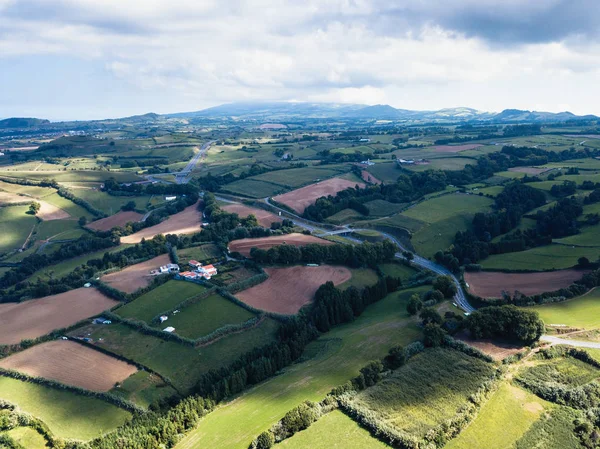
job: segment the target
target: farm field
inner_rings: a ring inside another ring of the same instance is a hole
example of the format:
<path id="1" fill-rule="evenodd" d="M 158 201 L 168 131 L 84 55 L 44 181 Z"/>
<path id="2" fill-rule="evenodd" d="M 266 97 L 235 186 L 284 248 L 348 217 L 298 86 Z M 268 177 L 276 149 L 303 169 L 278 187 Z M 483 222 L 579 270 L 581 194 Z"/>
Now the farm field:
<path id="1" fill-rule="evenodd" d="M 36 200 L 40 204 L 40 208 L 36 215 L 38 217 L 43 220 L 47 221 L 56 220 L 62 220 L 72 218 L 69 213 L 64 210 L 57 207 L 43 200 Z"/>
<path id="2" fill-rule="evenodd" d="M 211 344 L 199 348 L 195 348 L 137 332 L 127 326 L 119 324 L 106 325 L 91 325 L 70 334 L 74 336 L 91 334 L 91 338 L 99 345 L 113 352 L 124 356 L 144 365 L 169 378 L 178 389 L 183 392 L 188 392 L 194 387 L 201 375 L 213 369 L 218 369 L 231 363 L 244 354 L 257 347 L 267 345 L 273 341 L 279 324 L 273 320 L 266 318 L 260 325 L 242 332 L 229 335 Z"/>
<path id="3" fill-rule="evenodd" d="M 62 390 L 53 389 L 39 385 L 5 377 L 0 377 L 0 395 L 3 399 L 18 405 L 21 410 L 41 419 L 57 437 L 88 440 L 112 430 L 119 426 L 131 417 L 130 413 L 106 402 L 92 397 L 86 397 Z"/>
<path id="4" fill-rule="evenodd" d="M 598 306 L 600 301 L 600 289 L 595 289 L 589 293 L 580 297 L 561 302 L 536 306 L 529 310 L 534 310 L 538 312 L 540 316 L 547 325 L 554 324 L 564 324 L 571 327 L 590 329 L 600 328 L 600 315 Z"/>
<path id="5" fill-rule="evenodd" d="M 29 449 L 47 449 L 46 441 L 43 436 L 36 431 L 30 427 L 18 427 L 5 433 L 11 438 L 23 447 Z"/>
<path id="6" fill-rule="evenodd" d="M 426 288 L 418 288 L 394 293 L 367 308 L 365 312 L 353 322 L 338 326 L 308 346 L 301 362 L 285 368 L 281 374 L 262 383 L 224 404 L 203 419 L 196 429 L 192 431 L 177 445 L 176 449 L 195 449 L 199 447 L 210 447 L 214 449 L 247 449 L 252 439 L 283 417 L 285 413 L 305 400 L 320 401 L 334 387 L 342 384 L 358 374 L 360 369 L 370 361 L 382 358 L 393 345 L 400 344 L 405 345 L 419 337 L 419 329 L 406 312 L 406 304 L 411 295 L 416 292 L 422 293 Z"/>
<path id="7" fill-rule="evenodd" d="M 8 206 L 6 207 L 0 207 L 0 254 L 11 250 L 20 248 L 25 242 L 37 221 L 36 217 L 25 213 L 29 210 L 29 206 Z"/>
<path id="8" fill-rule="evenodd" d="M 530 273 L 477 272 L 467 272 L 463 275 L 465 280 L 469 285 L 469 289 L 472 294 L 485 298 L 501 298 L 503 290 L 512 295 L 516 290 L 528 296 L 557 290 L 561 288 L 565 288 L 581 278 L 581 277 L 590 270 L 578 270 L 570 269 L 550 272 Z"/>
<path id="9" fill-rule="evenodd" d="M 411 267 L 407 266 L 403 264 L 394 263 L 380 264 L 379 267 L 385 275 L 402 279 L 403 282 L 407 281 L 409 278 L 418 272 L 417 270 Z"/>
<path id="10" fill-rule="evenodd" d="M 88 228 L 100 231 L 106 231 L 110 230 L 114 227 L 124 227 L 127 223 L 132 222 L 138 222 L 142 219 L 142 215 L 136 212 L 132 211 L 121 211 L 109 217 L 97 220 L 87 224 Z"/>
<path id="11" fill-rule="evenodd" d="M 73 191 L 76 196 L 88 202 L 97 209 L 101 210 L 108 215 L 113 215 L 120 211 L 122 206 L 133 200 L 136 204 L 136 209 L 145 210 L 147 205 L 150 201 L 151 195 L 137 196 L 114 196 L 100 190 L 88 189 L 77 189 Z"/>
<path id="12" fill-rule="evenodd" d="M 44 335 L 56 329 L 68 327 L 82 320 L 98 314 L 117 305 L 117 302 L 105 296 L 94 288 L 80 288 L 63 293 L 32 300 L 25 301 L 21 303 L 0 303 L 0 344 L 15 344 L 24 339 L 33 339 Z"/>
<path id="13" fill-rule="evenodd" d="M 396 162 L 389 162 L 385 163 L 378 163 L 372 166 L 367 167 L 366 170 L 378 179 L 386 183 L 395 182 L 401 173 Z"/>
<path id="14" fill-rule="evenodd" d="M 474 158 L 462 157 L 441 157 L 437 158 L 431 158 L 430 163 L 404 166 L 406 169 L 413 171 L 440 170 L 449 170 L 456 171 L 464 169 L 466 165 L 470 164 L 474 165 L 476 161 Z"/>
<path id="15" fill-rule="evenodd" d="M 369 211 L 369 216 L 375 217 L 379 217 L 388 216 L 398 213 L 406 207 L 406 204 L 391 203 L 391 202 L 383 200 L 375 200 L 365 203 L 365 205 Z"/>
<path id="16" fill-rule="evenodd" d="M 169 281 L 115 310 L 115 313 L 124 318 L 130 318 L 151 323 L 153 318 L 159 314 L 175 307 L 185 300 L 201 294 L 207 290 L 207 288 L 198 284 L 189 282 L 173 280 Z"/>
<path id="17" fill-rule="evenodd" d="M 598 257 L 598 248 L 575 247 L 571 246 L 555 244 L 551 244 L 519 252 L 493 255 L 480 262 L 483 268 L 487 270 L 501 270 L 505 269 L 514 270 L 558 270 L 570 268 L 576 266 L 580 257 L 586 257 L 590 260 L 596 260 Z"/>
<path id="18" fill-rule="evenodd" d="M 177 334 L 187 338 L 194 339 L 207 335 L 223 326 L 240 324 L 254 317 L 254 314 L 226 299 L 217 294 L 213 294 L 191 305 L 181 309 L 178 314 L 169 316 L 168 320 L 162 325 L 174 327 Z"/>
<path id="19" fill-rule="evenodd" d="M 273 222 L 279 222 L 283 220 L 276 215 L 268 211 L 252 207 L 247 206 L 242 204 L 228 204 L 230 205 L 223 206 L 222 209 L 228 212 L 238 214 L 242 218 L 244 218 L 251 214 L 255 216 L 259 224 L 264 227 L 269 228 Z"/>
<path id="20" fill-rule="evenodd" d="M 252 198 L 263 198 L 272 196 L 285 191 L 286 187 L 271 183 L 252 179 L 251 177 L 228 184 L 221 189 L 222 191 L 231 193 L 235 195 L 240 195 Z"/>
<path id="21" fill-rule="evenodd" d="M 540 419 L 544 411 L 553 407 L 550 403 L 545 402 L 532 394 L 507 382 L 503 382 L 499 388 L 482 407 L 479 413 L 471 424 L 454 439 L 450 440 L 445 447 L 449 449 L 469 449 L 477 447 L 484 447 L 488 449 L 511 449 L 535 422 Z"/>
<path id="22" fill-rule="evenodd" d="M 308 244 L 315 244 L 330 245 L 334 243 L 317 237 L 297 233 L 287 234 L 287 235 L 256 238 L 250 238 L 231 241 L 228 248 L 230 252 L 238 252 L 248 258 L 250 254 L 250 250 L 254 247 L 266 250 L 274 246 L 285 244 L 297 246 L 304 246 Z"/>
<path id="23" fill-rule="evenodd" d="M 15 178 L 25 178 L 38 181 L 50 177 L 61 183 L 65 182 L 90 183 L 102 183 L 110 178 L 114 178 L 119 182 L 132 182 L 144 180 L 134 173 L 123 171 L 100 171 L 96 170 L 84 171 L 79 170 L 59 171 L 18 171 L 13 168 L 9 169 L 4 168 L 0 170 L 0 176 Z"/>
<path id="24" fill-rule="evenodd" d="M 168 254 L 164 254 L 137 264 L 131 265 L 119 271 L 107 274 L 101 277 L 101 281 L 113 287 L 126 293 L 132 293 L 151 284 L 155 277 L 150 275 L 151 271 L 170 263 L 170 258 Z"/>
<path id="25" fill-rule="evenodd" d="M 174 396 L 178 393 L 174 388 L 167 384 L 157 375 L 144 370 L 140 370 L 130 376 L 121 383 L 118 388 L 113 388 L 110 393 L 121 397 L 134 403 L 143 408 L 147 408 L 153 403 L 162 399 L 166 399 Z"/>
<path id="26" fill-rule="evenodd" d="M 111 390 L 117 382 L 121 382 L 137 371 L 137 367 L 72 341 L 56 340 L 39 344 L 0 360 L 0 367 L 24 373 L 34 377 L 41 377 L 54 380 L 68 385 L 72 385 L 89 390 L 104 392 Z"/>
<path id="27" fill-rule="evenodd" d="M 353 286 L 359 289 L 369 286 L 374 285 L 379 279 L 376 271 L 370 268 L 350 268 L 351 278 L 344 282 L 338 285 L 340 289 L 346 289 Z"/>
<path id="28" fill-rule="evenodd" d="M 318 267 L 297 266 L 284 268 L 264 268 L 269 277 L 267 280 L 255 286 L 236 294 L 237 297 L 246 303 L 258 309 L 281 314 L 296 314 L 302 306 L 311 302 L 318 287 L 328 281 L 332 281 L 336 285 L 342 284 L 350 279 L 352 275 L 351 271 L 346 267 L 322 265 Z"/>
<path id="29" fill-rule="evenodd" d="M 274 171 L 251 177 L 249 179 L 277 184 L 289 188 L 296 188 L 326 178 L 348 171 L 348 168 L 339 166 L 335 167 L 326 166 L 324 167 L 312 167 L 296 168 L 285 170 Z"/>
<path id="30" fill-rule="evenodd" d="M 209 243 L 198 246 L 191 247 L 180 249 L 178 249 L 178 255 L 182 264 L 186 263 L 190 260 L 196 260 L 204 263 L 208 261 L 223 257 L 221 252 L 216 245 Z"/>
<path id="31" fill-rule="evenodd" d="M 71 217 L 76 220 L 83 216 L 87 218 L 88 221 L 91 221 L 94 217 L 92 214 L 82 207 L 74 203 L 70 200 L 61 196 L 57 192 L 52 194 L 44 197 L 43 201 L 55 207 L 64 211 Z"/>
<path id="32" fill-rule="evenodd" d="M 86 234 L 87 232 L 79 227 L 77 220 L 53 220 L 51 221 L 44 221 L 39 224 L 36 230 L 35 239 L 38 240 L 43 240 L 52 239 L 61 240 L 65 238 L 79 238 L 75 236 L 80 236 Z"/>
<path id="33" fill-rule="evenodd" d="M 24 196 L 20 196 L 16 194 L 4 191 L 0 191 L 0 205 L 4 206 L 13 204 L 17 203 L 21 203 L 30 202 L 34 200 Z"/>
<path id="34" fill-rule="evenodd" d="M 297 433 L 292 437 L 274 446 L 277 449 L 387 449 L 389 446 L 371 436 L 369 432 L 361 427 L 342 412 L 338 410 L 335 410 L 323 416 L 317 422 L 312 424 L 308 429 Z"/>
<path id="35" fill-rule="evenodd" d="M 463 151 L 471 150 L 476 149 L 483 146 L 482 144 L 464 144 L 460 145 L 436 145 L 427 149 L 429 150 L 433 150 L 439 153 L 457 153 Z"/>
<path id="36" fill-rule="evenodd" d="M 197 204 L 186 207 L 182 212 L 170 216 L 165 220 L 158 224 L 141 230 L 136 233 L 121 238 L 121 243 L 138 243 L 143 239 L 150 239 L 159 234 L 178 234 L 190 234 L 202 231 L 200 226 L 202 214 L 198 211 Z"/>
<path id="37" fill-rule="evenodd" d="M 582 246 L 591 247 L 600 247 L 600 239 L 597 237 L 600 236 L 600 225 L 593 226 L 587 226 L 582 228 L 580 233 L 578 234 L 560 239 L 555 239 L 554 242 L 566 245 Z"/>
<path id="38" fill-rule="evenodd" d="M 431 429 L 441 424 L 455 415 L 460 407 L 467 403 L 468 397 L 475 392 L 480 385 L 492 375 L 494 367 L 490 364 L 453 350 L 434 348 L 414 356 L 403 366 L 374 386 L 366 389 L 357 394 L 352 401 L 353 405 L 369 411 L 374 416 L 399 430 L 421 438 Z M 429 378 L 432 382 L 422 382 Z"/>
<path id="39" fill-rule="evenodd" d="M 362 188 L 366 186 L 362 183 L 358 183 L 338 178 L 334 178 L 316 183 L 272 198 L 278 202 L 283 203 L 300 214 L 310 205 L 315 203 L 318 198 L 324 196 L 335 195 L 339 192 L 348 188 L 353 188 L 357 185 Z"/>

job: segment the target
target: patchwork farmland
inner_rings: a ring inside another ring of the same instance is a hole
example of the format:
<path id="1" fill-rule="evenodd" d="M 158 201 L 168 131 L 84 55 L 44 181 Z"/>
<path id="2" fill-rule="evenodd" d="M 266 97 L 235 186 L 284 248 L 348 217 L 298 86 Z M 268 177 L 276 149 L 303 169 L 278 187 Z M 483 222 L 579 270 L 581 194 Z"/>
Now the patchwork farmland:
<path id="1" fill-rule="evenodd" d="M 312 204 L 320 197 L 334 195 L 343 190 L 349 188 L 353 188 L 358 185 L 361 189 L 366 186 L 362 183 L 358 183 L 339 178 L 333 178 L 328 180 L 319 182 L 284 194 L 273 197 L 274 200 L 286 205 L 301 215 L 307 207 Z"/>
<path id="2" fill-rule="evenodd" d="M 94 230 L 103 231 L 108 231 L 115 227 L 124 227 L 127 223 L 132 222 L 139 222 L 143 216 L 137 212 L 131 211 L 121 211 L 111 216 L 101 219 L 92 222 L 87 225 L 87 227 Z"/>
<path id="3" fill-rule="evenodd" d="M 272 222 L 278 222 L 282 221 L 282 219 L 276 215 L 270 212 L 260 209 L 251 207 L 241 204 L 229 204 L 221 208 L 228 212 L 238 214 L 241 218 L 245 218 L 251 214 L 255 216 L 259 224 L 264 227 L 269 228 Z"/>
<path id="4" fill-rule="evenodd" d="M 288 235 L 259 238 L 251 238 L 236 240 L 232 241 L 229 245 L 229 252 L 238 252 L 247 257 L 250 255 L 250 250 L 255 247 L 266 250 L 272 247 L 284 244 L 293 245 L 298 247 L 310 244 L 331 245 L 334 243 L 329 241 L 308 235 L 293 233 Z"/>
<path id="5" fill-rule="evenodd" d="M 154 270 L 171 262 L 168 255 L 164 254 L 137 264 L 129 266 L 119 271 L 107 274 L 101 277 L 101 281 L 117 289 L 126 293 L 132 293 L 141 288 L 147 287 L 156 278 L 149 273 Z"/>

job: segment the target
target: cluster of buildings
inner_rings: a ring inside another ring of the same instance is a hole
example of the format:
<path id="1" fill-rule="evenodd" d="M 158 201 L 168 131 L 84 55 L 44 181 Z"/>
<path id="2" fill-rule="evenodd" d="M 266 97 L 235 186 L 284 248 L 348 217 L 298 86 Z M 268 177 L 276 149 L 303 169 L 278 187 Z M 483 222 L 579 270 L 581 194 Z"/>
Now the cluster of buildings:
<path id="1" fill-rule="evenodd" d="M 201 279 L 210 280 L 212 276 L 218 274 L 217 269 L 211 264 L 205 265 L 195 260 L 190 260 L 188 263 L 192 270 L 191 271 L 181 272 L 179 275 L 187 279 Z"/>

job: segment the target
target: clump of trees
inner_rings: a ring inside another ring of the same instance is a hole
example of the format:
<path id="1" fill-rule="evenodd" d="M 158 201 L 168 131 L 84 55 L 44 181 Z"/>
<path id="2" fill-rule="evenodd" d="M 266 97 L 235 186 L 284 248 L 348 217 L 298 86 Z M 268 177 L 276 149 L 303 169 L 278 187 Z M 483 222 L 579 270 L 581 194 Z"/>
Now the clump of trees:
<path id="1" fill-rule="evenodd" d="M 500 338 L 526 344 L 530 344 L 538 340 L 543 334 L 545 329 L 544 323 L 540 318 L 537 312 L 520 309 L 513 305 L 505 305 L 503 306 L 491 306 L 480 309 L 470 314 L 466 320 L 466 326 L 469 330 L 473 338 L 479 339 L 486 338 Z"/>

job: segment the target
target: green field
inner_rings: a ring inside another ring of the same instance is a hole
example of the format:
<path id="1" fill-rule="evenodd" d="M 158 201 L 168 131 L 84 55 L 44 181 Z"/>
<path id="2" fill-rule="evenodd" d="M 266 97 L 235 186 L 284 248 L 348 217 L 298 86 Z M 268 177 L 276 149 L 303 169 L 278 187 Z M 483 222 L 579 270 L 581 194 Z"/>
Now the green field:
<path id="1" fill-rule="evenodd" d="M 275 448 L 286 449 L 384 449 L 389 448 L 389 446 L 372 437 L 369 432 L 361 427 L 340 411 L 336 410 L 324 416 L 306 430 L 297 433 L 292 437 L 274 446 Z"/>
<path id="2" fill-rule="evenodd" d="M 429 431 L 455 415 L 460 407 L 466 403 L 469 396 L 475 392 L 481 384 L 491 376 L 494 369 L 492 365 L 454 350 L 435 348 L 414 356 L 410 361 L 374 386 L 361 391 L 352 401 L 354 405 L 376 417 L 399 430 L 421 438 Z"/>
<path id="3" fill-rule="evenodd" d="M 30 427 L 19 427 L 6 432 L 6 434 L 23 447 L 27 449 L 47 449 L 46 442 L 43 436 L 36 431 Z"/>
<path id="4" fill-rule="evenodd" d="M 153 403 L 161 399 L 169 398 L 178 394 L 173 388 L 166 384 L 155 374 L 150 373 L 146 371 L 139 370 L 121 383 L 118 388 L 113 388 L 110 393 L 120 396 L 142 407 L 147 408 Z"/>
<path id="5" fill-rule="evenodd" d="M 374 165 L 366 168 L 368 169 L 365 169 L 375 177 L 381 181 L 387 183 L 395 182 L 400 175 L 401 171 L 396 163 L 397 162 L 391 162 L 387 163 L 378 163 Z"/>
<path id="6" fill-rule="evenodd" d="M 133 173 L 121 171 L 78 171 L 74 170 L 64 171 L 48 171 L 44 172 L 40 171 L 35 172 L 29 171 L 18 171 L 6 169 L 0 170 L 0 176 L 4 176 L 14 178 L 25 178 L 38 181 L 46 178 L 50 178 L 60 182 L 99 183 L 101 183 L 110 178 L 114 178 L 119 182 L 131 182 L 144 180 Z"/>
<path id="7" fill-rule="evenodd" d="M 129 196 L 114 196 L 98 190 L 86 189 L 77 189 L 72 191 L 76 196 L 88 202 L 97 209 L 101 210 L 108 215 L 112 215 L 120 211 L 122 206 L 133 200 L 136 204 L 136 209 L 141 210 L 145 210 L 152 196 L 148 195 L 131 197 Z"/>
<path id="8" fill-rule="evenodd" d="M 222 253 L 221 252 L 216 245 L 210 243 L 199 246 L 182 249 L 178 249 L 177 252 L 181 263 L 186 263 L 190 260 L 195 260 L 199 261 L 203 263 L 208 260 L 216 259 L 222 257 Z"/>
<path id="9" fill-rule="evenodd" d="M 35 238 L 38 240 L 45 240 L 51 238 L 58 240 L 70 239 L 77 238 L 82 235 L 87 234 L 87 232 L 81 228 L 76 220 L 52 220 L 50 221 L 43 221 L 39 224 Z"/>
<path id="10" fill-rule="evenodd" d="M 571 357 L 564 357 L 560 356 L 550 360 L 544 360 L 538 361 L 535 365 L 527 367 L 520 372 L 518 378 L 527 382 L 541 382 L 555 384 L 561 384 L 567 387 L 574 387 L 584 385 L 596 379 L 600 376 L 600 370 L 587 363 Z"/>
<path id="11" fill-rule="evenodd" d="M 292 189 L 321 180 L 336 176 L 349 170 L 345 167 L 332 168 L 327 166 L 325 167 L 309 167 L 275 171 L 266 173 L 248 178 L 249 180 L 262 181 L 280 185 Z"/>
<path id="12" fill-rule="evenodd" d="M 402 279 L 403 282 L 407 281 L 409 278 L 418 272 L 417 270 L 413 268 L 403 264 L 397 263 L 388 263 L 379 265 L 379 267 L 385 275 Z"/>
<path id="13" fill-rule="evenodd" d="M 257 347 L 269 344 L 274 340 L 275 333 L 278 327 L 278 323 L 270 319 L 266 319 L 258 326 L 243 332 L 229 335 L 209 345 L 197 348 L 139 333 L 124 325 L 118 324 L 107 326 L 96 326 L 85 328 L 94 340 L 102 339 L 102 346 L 113 352 L 134 360 L 147 366 L 164 376 L 168 377 L 180 391 L 187 392 L 195 385 L 201 375 L 213 369 L 228 365 L 244 354 Z M 79 335 L 76 330 L 72 335 Z"/>
<path id="14" fill-rule="evenodd" d="M 546 304 L 527 309 L 537 311 L 547 325 L 554 324 L 564 324 L 570 327 L 591 329 L 600 328 L 600 289 L 596 289 L 591 292 L 583 296 L 558 303 Z"/>
<path id="15" fill-rule="evenodd" d="M 423 165 L 414 165 L 404 166 L 408 169 L 412 171 L 440 170 L 451 170 L 455 171 L 462 170 L 468 164 L 476 165 L 475 164 L 477 160 L 469 158 L 463 157 L 450 157 L 448 158 L 441 158 L 431 159 L 429 164 Z"/>
<path id="16" fill-rule="evenodd" d="M 566 245 L 582 246 L 591 247 L 600 247 L 600 225 L 595 225 L 593 226 L 587 226 L 582 228 L 580 233 L 575 235 L 559 239 L 554 240 L 554 242 Z M 599 248 L 597 258 L 600 258 L 600 250 Z"/>
<path id="17" fill-rule="evenodd" d="M 89 222 L 94 219 L 94 216 L 84 208 L 76 204 L 70 200 L 61 196 L 56 193 L 50 195 L 43 198 L 43 200 L 63 210 L 69 214 L 72 218 L 77 219 L 83 216 L 85 216 Z"/>
<path id="18" fill-rule="evenodd" d="M 54 389 L 5 377 L 0 377 L 0 397 L 19 406 L 21 410 L 39 418 L 46 423 L 55 435 L 63 438 L 90 439 L 112 430 L 125 422 L 131 416 L 128 412 L 101 400 L 74 394 L 66 391 Z"/>
<path id="19" fill-rule="evenodd" d="M 543 416 L 531 426 L 524 436 L 516 443 L 515 449 L 528 449 L 532 448 L 557 449 L 579 449 L 583 447 L 575 431 L 575 422 L 581 416 L 573 410 L 567 407 L 556 407 L 548 414 Z"/>
<path id="20" fill-rule="evenodd" d="M 225 185 L 221 190 L 234 194 L 241 195 L 253 198 L 262 198 L 270 196 L 274 196 L 287 190 L 285 187 L 266 182 L 254 180 L 250 178 L 248 178 Z"/>
<path id="21" fill-rule="evenodd" d="M 351 279 L 339 285 L 339 288 L 344 289 L 353 286 L 359 289 L 369 286 L 374 285 L 378 281 L 378 277 L 376 272 L 372 269 L 368 268 L 360 268 L 356 269 L 351 269 L 352 275 Z"/>
<path id="22" fill-rule="evenodd" d="M 301 362 L 284 369 L 281 374 L 262 383 L 223 405 L 203 419 L 198 428 L 188 434 L 176 448 L 181 449 L 194 449 L 200 447 L 209 447 L 213 449 L 246 449 L 253 438 L 283 417 L 285 413 L 305 400 L 319 401 L 334 387 L 342 384 L 358 374 L 360 368 L 370 361 L 382 358 L 394 344 L 406 344 L 418 338 L 420 331 L 406 312 L 406 303 L 414 292 L 425 292 L 425 287 L 393 293 L 378 303 L 369 306 L 361 316 L 351 323 L 339 326 L 309 345 Z"/>
<path id="23" fill-rule="evenodd" d="M 396 203 L 392 203 L 388 201 L 382 200 L 375 200 L 363 204 L 369 209 L 369 215 L 373 217 L 378 217 L 389 216 L 398 213 L 406 207 L 406 204 Z"/>
<path id="24" fill-rule="evenodd" d="M 512 449 L 514 445 L 541 416 L 544 410 L 553 406 L 536 396 L 507 382 L 503 382 L 499 388 L 484 405 L 472 423 L 455 438 L 444 447 L 450 449 L 469 449 L 479 447 L 489 449 Z"/>
<path id="25" fill-rule="evenodd" d="M 0 254 L 16 249 L 19 249 L 25 242 L 30 233 L 37 222 L 36 217 L 25 213 L 29 210 L 29 206 L 8 206 L 4 207 L 0 207 Z"/>
<path id="26" fill-rule="evenodd" d="M 116 309 L 115 313 L 124 318 L 130 318 L 151 323 L 152 319 L 162 312 L 165 312 L 175 307 L 181 302 L 205 292 L 207 288 L 196 283 L 172 280 L 169 281 L 132 301 Z"/>
<path id="27" fill-rule="evenodd" d="M 593 261 L 598 259 L 600 253 L 598 248 L 576 247 L 556 244 L 552 244 L 518 252 L 493 255 L 480 262 L 483 268 L 489 270 L 501 270 L 505 269 L 514 270 L 527 270 L 536 271 L 565 269 L 577 265 L 579 258 L 583 256 Z"/>
<path id="28" fill-rule="evenodd" d="M 170 316 L 164 326 L 168 325 L 174 327 L 177 334 L 187 338 L 195 339 L 207 335 L 223 326 L 239 324 L 251 319 L 255 315 L 230 301 L 217 294 L 212 294 L 196 303 L 182 309 L 178 314 Z"/>
<path id="29" fill-rule="evenodd" d="M 352 209 L 347 208 L 342 210 L 336 214 L 332 215 L 324 221 L 335 224 L 346 224 L 363 219 L 363 221 L 366 217 L 356 211 Z"/>

